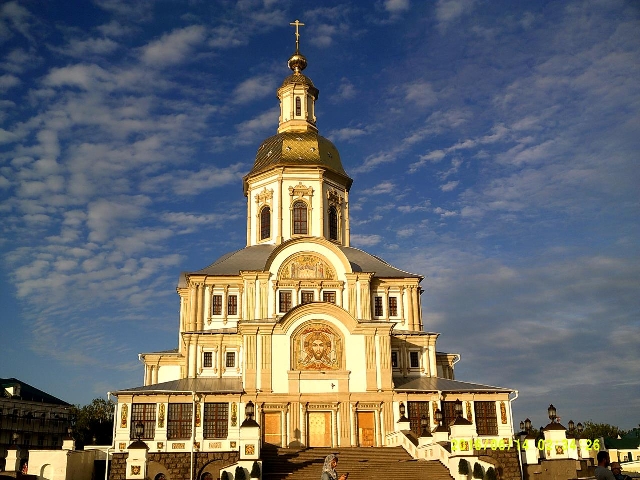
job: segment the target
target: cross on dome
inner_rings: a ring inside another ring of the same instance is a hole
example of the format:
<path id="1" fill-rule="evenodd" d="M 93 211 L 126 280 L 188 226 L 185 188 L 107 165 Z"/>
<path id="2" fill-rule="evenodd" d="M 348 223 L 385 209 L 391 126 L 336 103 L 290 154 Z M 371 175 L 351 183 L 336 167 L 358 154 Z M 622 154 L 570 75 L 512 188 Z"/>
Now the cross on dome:
<path id="1" fill-rule="evenodd" d="M 300 36 L 299 31 L 299 27 L 304 26 L 306 25 L 297 19 L 295 21 L 290 23 L 291 26 L 295 26 L 296 32 L 295 30 L 296 42 L 296 52 L 299 52 L 299 38 Z"/>

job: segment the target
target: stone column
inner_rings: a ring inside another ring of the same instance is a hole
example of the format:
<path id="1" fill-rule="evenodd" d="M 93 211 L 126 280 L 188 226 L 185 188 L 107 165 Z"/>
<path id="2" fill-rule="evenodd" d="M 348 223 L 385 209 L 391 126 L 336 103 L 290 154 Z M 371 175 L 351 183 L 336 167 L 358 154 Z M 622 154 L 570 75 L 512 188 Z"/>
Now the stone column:
<path id="1" fill-rule="evenodd" d="M 398 300 L 399 316 L 401 317 L 402 321 L 402 325 L 405 325 L 406 322 L 404 314 L 404 292 L 405 288 L 404 287 L 400 287 L 400 291 Z"/>
<path id="2" fill-rule="evenodd" d="M 420 324 L 420 310 L 418 298 L 418 287 L 412 287 L 413 314 L 412 330 L 421 331 Z"/>
<path id="3" fill-rule="evenodd" d="M 261 343 L 261 366 L 260 370 L 261 380 L 261 390 L 264 392 L 269 393 L 273 392 L 272 387 L 272 337 L 269 331 L 267 334 L 263 333 L 259 335 Z"/>
<path id="4" fill-rule="evenodd" d="M 375 335 L 365 335 L 366 375 L 366 391 L 377 391 L 377 375 L 375 345 Z"/>
<path id="5" fill-rule="evenodd" d="M 200 331 L 203 330 L 204 310 L 204 286 L 202 283 L 198 283 L 197 286 L 198 308 L 196 322 L 196 330 Z"/>

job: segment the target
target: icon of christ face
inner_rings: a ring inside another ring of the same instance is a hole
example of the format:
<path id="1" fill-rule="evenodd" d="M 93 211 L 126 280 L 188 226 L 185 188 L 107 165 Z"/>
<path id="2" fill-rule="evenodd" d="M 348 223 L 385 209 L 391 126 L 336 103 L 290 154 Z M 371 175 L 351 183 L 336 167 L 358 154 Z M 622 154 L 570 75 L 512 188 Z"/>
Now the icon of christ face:
<path id="1" fill-rule="evenodd" d="M 331 340 L 327 334 L 317 331 L 309 334 L 305 342 L 306 362 L 315 362 L 329 365 L 331 362 L 330 358 L 331 346 Z"/>

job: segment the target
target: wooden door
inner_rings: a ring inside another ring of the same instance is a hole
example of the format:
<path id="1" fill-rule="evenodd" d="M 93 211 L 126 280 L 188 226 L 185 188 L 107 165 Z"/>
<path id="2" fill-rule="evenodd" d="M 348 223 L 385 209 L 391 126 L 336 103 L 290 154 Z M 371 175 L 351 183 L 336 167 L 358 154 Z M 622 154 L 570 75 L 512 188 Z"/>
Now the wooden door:
<path id="1" fill-rule="evenodd" d="M 309 443 L 308 441 L 309 447 L 328 447 L 332 446 L 331 437 L 331 412 L 310 412 L 308 415 L 308 422 L 309 428 L 308 433 Z"/>
<path id="2" fill-rule="evenodd" d="M 357 412 L 358 434 L 358 445 L 362 447 L 371 447 L 375 446 L 375 417 L 374 412 Z"/>
<path id="3" fill-rule="evenodd" d="M 264 412 L 263 431 L 263 439 L 264 443 L 277 446 L 281 446 L 282 437 L 281 432 L 281 412 L 270 413 Z"/>

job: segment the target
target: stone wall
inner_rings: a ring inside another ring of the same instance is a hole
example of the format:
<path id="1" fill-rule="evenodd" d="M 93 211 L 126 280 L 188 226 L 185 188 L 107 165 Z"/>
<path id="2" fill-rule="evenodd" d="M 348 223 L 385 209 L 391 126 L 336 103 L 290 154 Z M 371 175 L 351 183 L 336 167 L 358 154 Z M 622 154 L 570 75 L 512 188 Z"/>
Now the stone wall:
<path id="1" fill-rule="evenodd" d="M 164 472 L 168 480 L 185 480 L 190 478 L 191 472 L 191 455 L 188 451 L 184 453 L 148 453 L 148 478 L 153 479 L 157 473 Z M 213 475 L 214 479 L 219 478 L 219 469 L 237 462 L 239 458 L 239 452 L 233 452 L 213 452 L 194 453 L 194 480 L 200 478 L 201 473 L 208 471 Z M 126 463 L 127 453 L 114 453 L 112 459 L 109 480 L 126 480 Z"/>
<path id="2" fill-rule="evenodd" d="M 475 452 L 481 455 L 479 458 L 484 461 L 493 464 L 497 474 L 498 479 L 503 480 L 521 480 L 522 477 L 519 462 L 519 454 L 518 450 L 514 448 L 500 450 L 499 449 L 493 450 L 488 449 Z M 473 467 L 473 462 L 470 466 Z"/>

